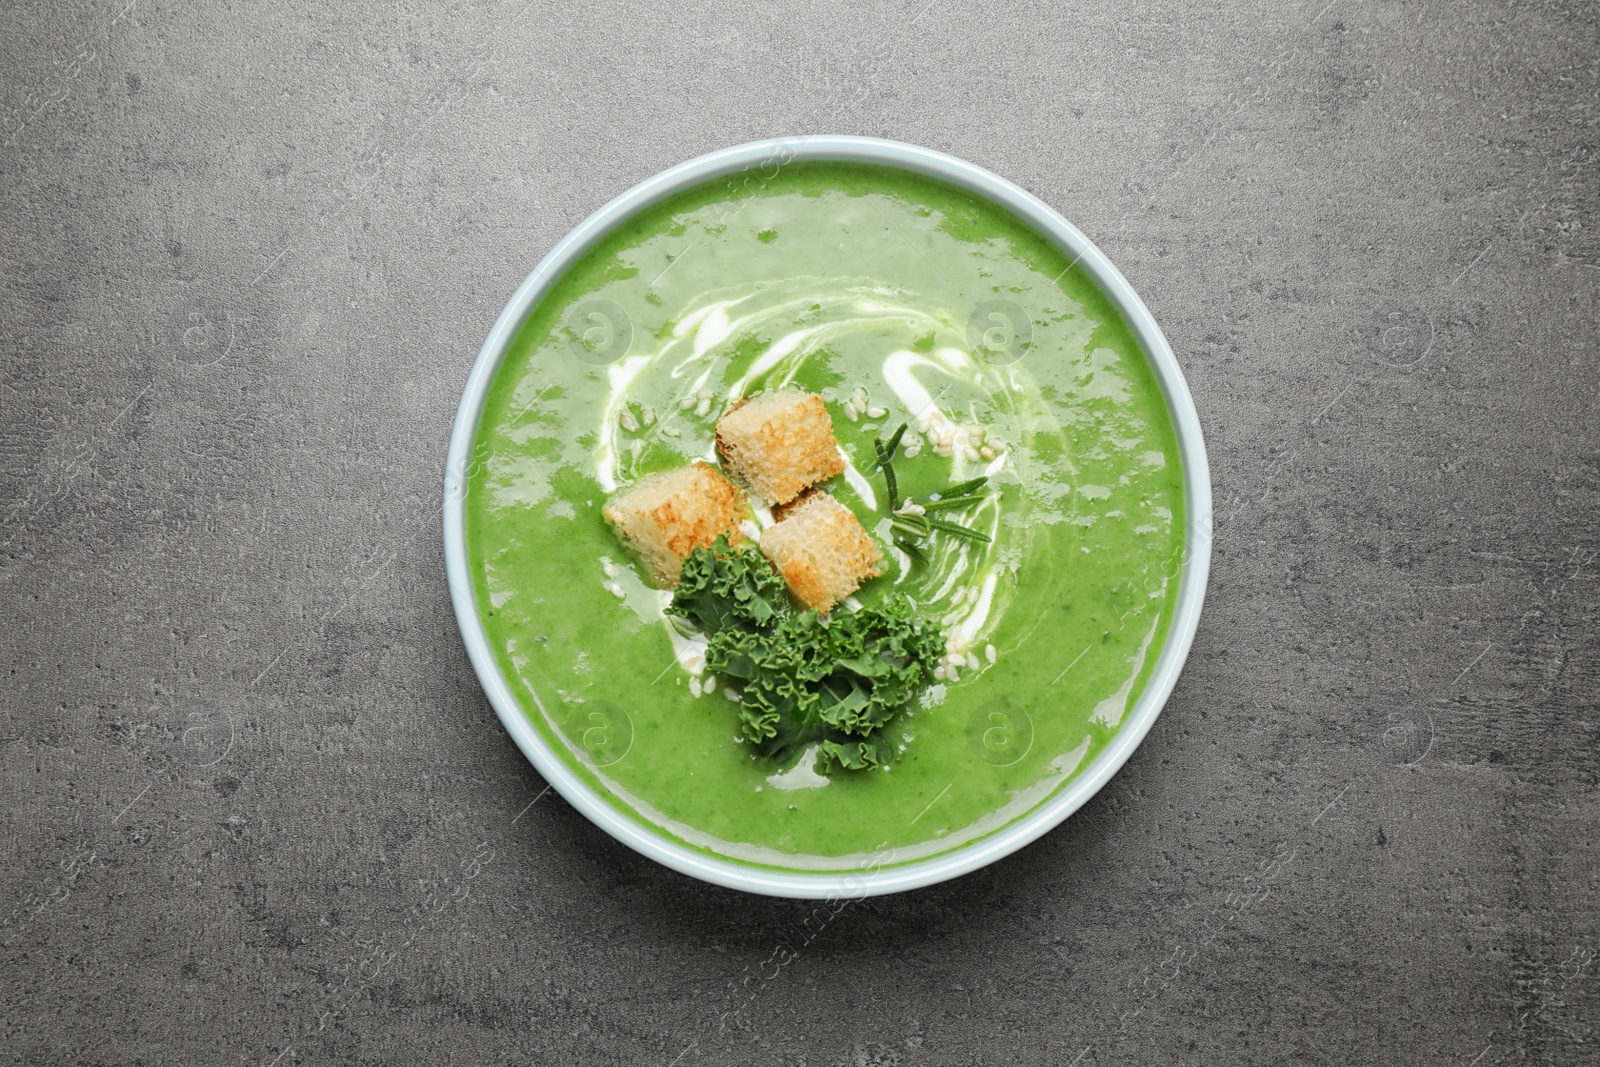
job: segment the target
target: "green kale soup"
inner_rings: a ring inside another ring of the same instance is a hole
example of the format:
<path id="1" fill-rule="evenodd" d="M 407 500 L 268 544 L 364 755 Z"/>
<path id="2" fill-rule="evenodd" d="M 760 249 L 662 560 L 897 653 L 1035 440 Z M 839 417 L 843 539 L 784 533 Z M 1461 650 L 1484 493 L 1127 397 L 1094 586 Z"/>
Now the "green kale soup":
<path id="1" fill-rule="evenodd" d="M 699 850 L 748 863 L 797 870 L 844 870 L 889 848 L 896 863 L 926 858 L 998 830 L 1048 799 L 1108 745 L 1142 690 L 1169 630 L 1183 557 L 1184 495 L 1176 438 L 1164 396 L 1133 334 L 1091 280 L 1045 240 L 998 206 L 944 183 L 884 167 L 796 162 L 764 181 L 745 174 L 691 189 L 632 218 L 577 261 L 529 314 L 492 381 L 477 428 L 466 496 L 467 548 L 478 608 L 501 670 L 531 721 L 591 786 L 628 816 Z M 883 571 L 838 612 L 903 593 L 937 632 L 945 651 L 934 682 L 883 728 L 895 758 L 863 771 L 824 767 L 808 751 L 774 762 L 740 739 L 738 694 L 702 671 L 704 650 L 665 614 L 672 593 L 652 587 L 600 514 L 609 496 L 653 472 L 716 458 L 712 428 L 731 400 L 789 387 L 823 395 L 848 467 L 827 486 L 884 549 Z M 939 488 L 987 475 L 984 502 L 955 517 L 990 540 L 931 535 L 919 561 L 896 548 L 873 442 L 909 424 L 894 464 L 901 496 L 928 503 Z"/>

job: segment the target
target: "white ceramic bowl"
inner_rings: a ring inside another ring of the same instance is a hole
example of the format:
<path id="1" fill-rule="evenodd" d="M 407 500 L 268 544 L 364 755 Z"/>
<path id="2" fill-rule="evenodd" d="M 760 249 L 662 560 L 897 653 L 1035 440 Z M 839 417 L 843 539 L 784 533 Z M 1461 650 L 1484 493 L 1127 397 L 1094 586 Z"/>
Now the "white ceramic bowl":
<path id="1" fill-rule="evenodd" d="M 711 883 L 773 896 L 845 899 L 928 886 L 975 870 L 1036 840 L 1082 806 L 1122 766 L 1152 726 L 1173 689 L 1196 632 L 1209 570 L 1212 516 L 1209 470 L 1200 425 L 1186 382 L 1164 336 L 1141 299 L 1109 260 L 1075 227 L 1040 200 L 1007 180 L 957 158 L 900 142 L 850 136 L 799 136 L 734 146 L 682 163 L 650 178 L 598 209 L 561 240 L 519 287 L 491 329 L 468 378 L 455 421 L 446 463 L 443 533 L 448 580 L 457 619 L 470 659 L 494 708 L 513 740 L 546 780 L 596 825 L 637 851 L 676 870 Z M 506 350 L 528 314 L 562 272 L 622 222 L 667 197 L 712 179 L 748 170 L 758 179 L 793 161 L 846 161 L 890 166 L 938 178 L 1002 205 L 1075 259 L 1115 305 L 1140 342 L 1165 395 L 1178 438 L 1187 504 L 1186 548 L 1175 612 L 1165 643 L 1143 693 L 1109 745 L 1053 796 L 1006 827 L 942 855 L 898 865 L 869 865 L 844 873 L 771 870 L 708 855 L 629 819 L 584 783 L 531 724 L 501 673 L 482 626 L 469 573 L 464 527 L 464 501 L 469 457 L 485 395 Z"/>

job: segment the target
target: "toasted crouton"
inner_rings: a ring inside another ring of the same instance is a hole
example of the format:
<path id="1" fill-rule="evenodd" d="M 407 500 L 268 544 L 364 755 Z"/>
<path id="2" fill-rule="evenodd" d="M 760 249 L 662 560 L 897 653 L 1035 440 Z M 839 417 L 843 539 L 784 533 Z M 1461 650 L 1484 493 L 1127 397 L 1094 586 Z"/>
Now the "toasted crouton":
<path id="1" fill-rule="evenodd" d="M 716 444 L 727 468 L 768 504 L 786 504 L 807 488 L 840 474 L 845 469 L 827 409 L 820 395 L 785 390 L 752 398 L 722 416 L 716 427 Z"/>
<path id="2" fill-rule="evenodd" d="M 763 532 L 759 546 L 803 604 L 824 614 L 859 587 L 863 581 L 876 575 L 883 554 L 850 510 L 823 491 L 809 494 L 787 511 L 783 519 Z"/>
<path id="3" fill-rule="evenodd" d="M 695 548 L 709 546 L 719 534 L 727 534 L 731 543 L 740 541 L 739 523 L 744 514 L 743 494 L 714 468 L 698 461 L 688 466 L 650 475 L 615 496 L 603 507 L 603 514 L 620 538 L 639 556 L 655 582 L 668 587 L 676 586 L 682 563 Z"/>

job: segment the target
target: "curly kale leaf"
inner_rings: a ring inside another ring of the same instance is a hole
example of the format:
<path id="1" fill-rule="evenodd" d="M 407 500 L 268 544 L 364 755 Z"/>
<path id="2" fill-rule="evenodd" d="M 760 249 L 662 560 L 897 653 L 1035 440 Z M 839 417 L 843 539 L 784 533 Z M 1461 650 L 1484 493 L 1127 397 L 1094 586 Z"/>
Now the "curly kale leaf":
<path id="1" fill-rule="evenodd" d="M 894 758 L 890 744 L 876 733 L 928 683 L 942 649 L 938 632 L 920 621 L 905 597 L 892 597 L 879 606 L 825 618 L 812 611 L 781 618 L 772 629 L 758 631 L 725 628 L 713 636 L 706 654 L 708 667 L 740 684 L 741 732 L 760 754 L 784 761 L 808 744 L 817 743 L 824 761 L 849 770 L 877 766 Z"/>
<path id="2" fill-rule="evenodd" d="M 885 765 L 895 757 L 893 746 L 881 733 L 885 724 L 927 684 L 943 650 L 939 633 L 919 619 L 908 599 L 896 595 L 876 607 L 824 617 L 815 612 L 792 613 L 783 581 L 757 549 L 747 546 L 733 547 L 721 536 L 711 546 L 695 550 L 684 563 L 668 613 L 688 620 L 708 635 L 707 667 L 741 689 L 741 732 L 760 754 L 784 762 L 809 745 L 817 745 L 819 769 L 859 770 Z"/>
<path id="3" fill-rule="evenodd" d="M 853 739 L 843 742 L 832 740 L 823 741 L 819 747 L 818 767 L 825 770 L 834 767 L 843 770 L 863 770 L 886 764 L 894 758 L 892 747 L 886 739 L 880 736 L 864 739 Z"/>
<path id="4" fill-rule="evenodd" d="M 766 629 L 787 613 L 786 585 L 759 551 L 749 546 L 731 547 L 725 535 L 717 538 L 711 546 L 695 549 L 682 566 L 676 591 L 666 613 L 688 619 L 709 636 L 724 630 L 745 628 Z"/>

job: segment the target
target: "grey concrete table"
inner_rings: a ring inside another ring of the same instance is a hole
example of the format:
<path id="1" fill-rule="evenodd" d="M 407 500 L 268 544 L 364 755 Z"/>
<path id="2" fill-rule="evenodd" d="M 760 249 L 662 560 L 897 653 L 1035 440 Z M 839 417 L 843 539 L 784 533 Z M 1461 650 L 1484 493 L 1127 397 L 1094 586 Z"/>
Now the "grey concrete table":
<path id="1" fill-rule="evenodd" d="M 1385 0 L 1296 0 L 1197 13 L 1186 3 L 785 7 L 372 4 L 8 3 L 0 17 L 0 517 L 0 1061 L 48 1064 L 1431 1064 L 1600 1063 L 1597 767 L 1600 268 L 1600 26 L 1587 0 L 1447 5 Z M 616 846 L 545 788 L 499 728 L 466 661 L 447 605 L 438 516 L 444 442 L 466 371 L 491 320 L 531 265 L 586 212 L 654 171 L 717 146 L 811 130 L 891 136 L 956 153 L 1020 182 L 1078 222 L 1141 289 L 1185 365 L 1210 440 L 1217 493 L 1214 581 L 1193 657 L 1166 714 L 1131 763 L 1079 816 L 1013 858 L 950 885 L 853 906 L 812 937 L 810 907 L 693 884 Z"/>

